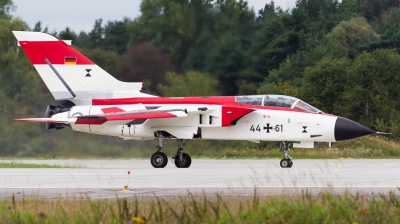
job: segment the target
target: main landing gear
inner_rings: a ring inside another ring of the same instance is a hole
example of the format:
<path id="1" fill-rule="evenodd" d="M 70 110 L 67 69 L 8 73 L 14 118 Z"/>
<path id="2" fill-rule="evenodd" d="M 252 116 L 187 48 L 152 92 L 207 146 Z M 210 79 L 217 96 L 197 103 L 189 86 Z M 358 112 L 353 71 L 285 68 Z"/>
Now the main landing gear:
<path id="1" fill-rule="evenodd" d="M 182 139 L 177 139 L 177 140 L 179 147 L 177 153 L 172 157 L 174 160 L 175 164 L 177 168 L 186 168 L 190 167 L 191 163 L 191 158 L 187 153 L 183 153 L 183 148 L 186 144 L 189 141 L 187 140 L 183 143 Z"/>
<path id="2" fill-rule="evenodd" d="M 167 165 L 168 161 L 168 157 L 162 152 L 163 150 L 164 145 L 171 139 L 171 137 L 167 138 L 165 142 L 164 143 L 164 138 L 162 134 L 158 133 L 157 134 L 158 145 L 157 148 L 157 152 L 156 152 L 151 156 L 151 160 L 150 161 L 153 167 L 156 168 L 163 168 Z"/>
<path id="3" fill-rule="evenodd" d="M 156 137 L 158 141 L 157 152 L 154 153 L 151 157 L 150 161 L 153 167 L 156 168 L 163 168 L 167 165 L 168 161 L 168 160 L 167 156 L 163 152 L 163 148 L 168 141 L 172 138 L 172 136 L 166 137 L 164 136 L 162 132 L 156 132 Z M 177 168 L 186 168 L 190 167 L 191 163 L 191 158 L 187 153 L 183 153 L 183 149 L 186 144 L 188 140 L 187 139 L 184 143 L 181 139 L 177 139 L 178 145 L 179 146 L 177 152 L 172 158 Z"/>
<path id="4" fill-rule="evenodd" d="M 292 158 L 291 158 L 289 154 L 290 148 L 290 146 L 293 144 L 283 141 L 280 144 L 280 152 L 283 152 L 285 156 L 280 162 L 280 166 L 283 168 L 291 168 L 293 164 Z"/>

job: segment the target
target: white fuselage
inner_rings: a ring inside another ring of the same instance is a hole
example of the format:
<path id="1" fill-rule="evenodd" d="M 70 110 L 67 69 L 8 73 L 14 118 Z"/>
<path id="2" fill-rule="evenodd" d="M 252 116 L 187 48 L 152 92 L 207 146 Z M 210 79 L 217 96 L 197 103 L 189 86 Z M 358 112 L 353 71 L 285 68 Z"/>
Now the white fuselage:
<path id="1" fill-rule="evenodd" d="M 148 120 L 142 124 L 126 125 L 115 123 L 115 125 L 81 125 L 71 124 L 71 128 L 75 131 L 87 132 L 89 133 L 113 136 L 117 136 L 125 139 L 150 140 L 155 138 L 154 132 L 159 131 L 165 131 L 180 139 L 192 139 L 195 135 L 199 134 L 201 139 L 226 140 L 245 140 L 257 142 L 260 141 L 290 141 L 301 142 L 305 148 L 311 147 L 311 143 L 318 142 L 335 142 L 334 129 L 337 117 L 331 115 L 314 113 L 280 110 L 258 109 L 238 119 L 234 125 L 222 127 L 222 106 L 218 105 L 211 105 L 212 110 L 201 112 L 197 111 L 189 112 L 187 117 L 181 117 L 164 119 Z M 101 109 L 111 107 L 106 105 L 104 106 L 78 106 L 72 107 L 70 111 L 52 117 L 68 116 L 68 118 L 85 115 L 95 115 L 104 114 Z M 175 108 L 184 109 L 202 107 L 210 107 L 210 105 L 195 105 L 169 104 L 167 105 L 161 105 L 162 108 Z M 133 105 L 115 105 L 111 106 L 127 111 L 142 110 L 146 108 L 141 104 Z M 161 106 L 160 105 L 145 105 L 147 106 Z"/>

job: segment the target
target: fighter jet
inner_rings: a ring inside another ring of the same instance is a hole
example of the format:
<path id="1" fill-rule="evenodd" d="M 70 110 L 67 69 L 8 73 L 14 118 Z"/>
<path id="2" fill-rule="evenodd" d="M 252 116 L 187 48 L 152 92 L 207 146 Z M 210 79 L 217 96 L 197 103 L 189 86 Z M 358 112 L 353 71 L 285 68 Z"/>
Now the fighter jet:
<path id="1" fill-rule="evenodd" d="M 376 132 L 360 124 L 345 118 L 326 113 L 295 97 L 280 95 L 220 96 L 185 97 L 161 97 L 143 92 L 143 82 L 120 82 L 71 46 L 71 41 L 60 39 L 48 33 L 20 31 L 13 31 L 18 43 L 22 48 L 55 99 L 59 105 L 48 105 L 44 118 L 23 118 L 15 120 L 27 122 L 45 122 L 48 129 L 56 129 L 69 128 L 74 131 L 119 137 L 126 140 L 158 140 L 157 151 L 151 156 L 150 163 L 155 168 L 164 168 L 168 162 L 168 157 L 162 152 L 165 145 L 170 139 L 175 139 L 178 144 L 177 152 L 172 158 L 177 168 L 186 168 L 190 167 L 192 160 L 189 154 L 182 152 L 188 140 L 242 140 L 259 143 L 263 141 L 280 141 L 280 150 L 285 156 L 280 162 L 281 168 L 292 168 L 293 161 L 289 154 L 291 147 L 300 148 L 314 148 L 318 142 L 335 142 L 348 140 L 372 134 Z"/>

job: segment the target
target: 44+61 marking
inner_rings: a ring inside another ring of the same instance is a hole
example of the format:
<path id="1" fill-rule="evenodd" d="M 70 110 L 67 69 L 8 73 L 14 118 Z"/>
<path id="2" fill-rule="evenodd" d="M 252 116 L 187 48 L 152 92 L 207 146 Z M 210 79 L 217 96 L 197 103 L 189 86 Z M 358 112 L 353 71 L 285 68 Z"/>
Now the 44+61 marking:
<path id="1" fill-rule="evenodd" d="M 267 123 L 266 126 L 263 127 L 263 130 L 266 130 L 266 133 L 270 133 L 270 131 L 275 130 L 275 132 L 283 132 L 283 125 L 276 125 L 274 126 L 269 124 L 271 123 Z M 259 131 L 257 132 L 261 132 L 261 128 L 260 125 L 257 125 L 256 128 L 253 124 L 250 128 L 250 131 L 254 132 Z"/>

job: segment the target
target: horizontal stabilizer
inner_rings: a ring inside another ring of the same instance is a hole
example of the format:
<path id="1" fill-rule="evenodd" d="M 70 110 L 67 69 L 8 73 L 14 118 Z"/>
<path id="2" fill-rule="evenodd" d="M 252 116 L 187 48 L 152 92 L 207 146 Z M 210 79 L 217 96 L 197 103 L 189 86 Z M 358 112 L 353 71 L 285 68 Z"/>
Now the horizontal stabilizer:
<path id="1" fill-rule="evenodd" d="M 20 118 L 14 120 L 25 122 L 33 122 L 54 123 L 58 123 L 84 125 L 121 125 L 138 124 L 142 124 L 148 119 L 157 119 L 170 118 L 185 117 L 188 115 L 181 109 L 165 109 L 159 110 L 146 110 L 126 112 L 119 112 L 96 115 L 88 115 L 80 116 L 72 118 Z"/>
<path id="2" fill-rule="evenodd" d="M 67 124 L 76 122 L 77 118 L 19 118 L 14 120 L 25 122 L 31 122 L 48 123 L 62 123 Z"/>

